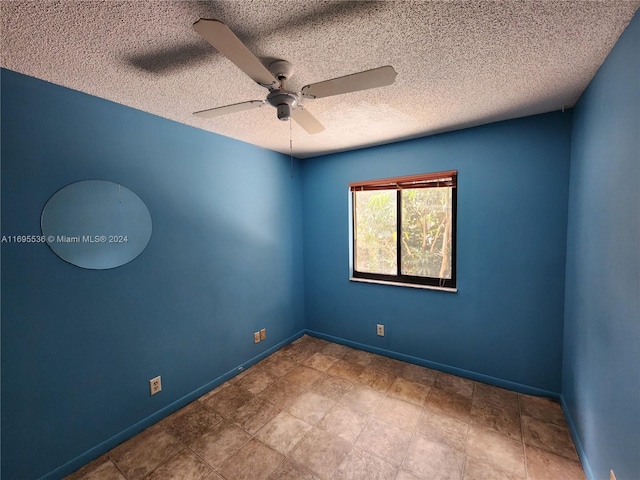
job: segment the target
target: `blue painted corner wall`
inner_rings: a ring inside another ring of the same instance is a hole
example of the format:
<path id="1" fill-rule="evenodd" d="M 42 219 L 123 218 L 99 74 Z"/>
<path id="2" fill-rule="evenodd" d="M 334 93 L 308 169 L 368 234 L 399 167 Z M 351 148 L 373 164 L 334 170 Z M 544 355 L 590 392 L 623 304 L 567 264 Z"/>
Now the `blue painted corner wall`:
<path id="1" fill-rule="evenodd" d="M 112 270 L 92 271 L 75 267 L 58 258 L 45 244 L 2 243 L 2 478 L 26 480 L 49 474 L 67 462 L 73 463 L 49 478 L 60 477 L 85 452 L 145 422 L 150 416 L 181 402 L 200 389 L 304 330 L 302 258 L 302 186 L 299 161 L 294 162 L 293 179 L 289 157 L 170 121 L 9 71 L 1 70 L 2 235 L 39 235 L 41 210 L 51 195 L 67 184 L 88 178 L 118 182 L 135 192 L 149 206 L 154 231 L 147 249 L 132 262 Z M 164 391 L 150 398 L 148 380 L 161 374 Z M 254 345 L 253 332 L 266 327 L 267 341 Z"/>
<path id="2" fill-rule="evenodd" d="M 565 251 L 571 126 L 571 111 L 566 111 L 514 120 L 420 139 L 305 160 L 303 164 L 304 192 L 304 258 L 306 329 L 418 359 L 497 384 L 559 395 L 561 378 Z M 458 170 L 457 264 L 458 293 L 349 282 L 349 182 L 447 170 Z M 376 336 L 376 323 L 385 324 L 385 337 Z"/>
<path id="3" fill-rule="evenodd" d="M 584 466 L 593 479 L 609 479 L 609 469 L 614 469 L 618 479 L 640 479 L 640 11 L 635 16 L 578 102 L 574 110 L 569 198 L 563 371 L 562 392 L 569 418 L 573 426 Z"/>

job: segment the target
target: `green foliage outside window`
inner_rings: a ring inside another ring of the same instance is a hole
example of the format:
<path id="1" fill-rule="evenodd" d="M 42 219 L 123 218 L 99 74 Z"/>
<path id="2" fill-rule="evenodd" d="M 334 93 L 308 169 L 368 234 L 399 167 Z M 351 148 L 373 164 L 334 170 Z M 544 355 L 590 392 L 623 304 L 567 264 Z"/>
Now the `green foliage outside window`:
<path id="1" fill-rule="evenodd" d="M 391 190 L 383 191 L 368 191 L 356 192 L 355 197 L 356 225 L 356 249 L 356 267 L 358 271 L 393 275 L 397 274 L 397 219 L 396 192 Z"/>
<path id="2" fill-rule="evenodd" d="M 401 212 L 401 275 L 450 279 L 451 275 L 452 261 L 452 187 L 437 187 L 408 189 L 400 190 Z M 356 240 L 355 245 L 356 271 L 392 275 L 397 275 L 397 202 L 398 194 L 396 190 L 355 191 L 355 216 Z"/>
<path id="3" fill-rule="evenodd" d="M 452 218 L 451 211 L 452 205 L 451 188 L 441 188 L 410 189 L 401 191 L 402 205 L 402 242 L 401 246 L 402 260 L 402 274 L 427 277 L 446 278 L 451 278 L 451 246 Z"/>

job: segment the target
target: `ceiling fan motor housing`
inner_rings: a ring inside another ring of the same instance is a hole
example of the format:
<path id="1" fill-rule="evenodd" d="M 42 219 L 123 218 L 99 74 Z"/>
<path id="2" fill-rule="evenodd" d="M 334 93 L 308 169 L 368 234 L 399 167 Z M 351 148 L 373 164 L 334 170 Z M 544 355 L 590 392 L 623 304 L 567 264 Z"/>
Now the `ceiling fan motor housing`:
<path id="1" fill-rule="evenodd" d="M 299 97 L 296 93 L 286 90 L 278 89 L 270 92 L 267 97 L 268 102 L 277 109 L 277 118 L 284 121 L 288 121 L 291 115 L 291 110 L 297 106 L 299 101 Z"/>

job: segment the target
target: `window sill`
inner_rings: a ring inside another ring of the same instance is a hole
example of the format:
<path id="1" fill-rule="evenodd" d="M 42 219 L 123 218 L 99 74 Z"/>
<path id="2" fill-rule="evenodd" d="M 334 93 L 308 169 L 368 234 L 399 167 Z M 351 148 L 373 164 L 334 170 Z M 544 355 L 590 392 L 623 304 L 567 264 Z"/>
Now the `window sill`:
<path id="1" fill-rule="evenodd" d="M 457 288 L 452 288 L 410 283 L 394 282 L 353 277 L 350 277 L 349 280 L 355 282 L 370 283 L 388 285 L 393 286 L 414 288 L 421 289 L 434 290 L 455 293 L 457 292 Z"/>

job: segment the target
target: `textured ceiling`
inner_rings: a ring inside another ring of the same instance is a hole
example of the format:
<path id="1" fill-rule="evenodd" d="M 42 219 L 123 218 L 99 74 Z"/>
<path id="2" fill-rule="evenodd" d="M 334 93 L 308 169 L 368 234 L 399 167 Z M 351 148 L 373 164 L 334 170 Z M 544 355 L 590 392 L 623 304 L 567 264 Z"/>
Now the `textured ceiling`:
<path id="1" fill-rule="evenodd" d="M 395 85 L 327 98 L 304 100 L 304 105 L 327 129 L 312 136 L 292 122 L 293 154 L 301 158 L 384 143 L 507 119 L 552 111 L 573 106 L 640 5 L 640 0 L 572 1 L 406 1 L 391 2 L 272 0 L 219 2 L 163 1 L 1 1 L 1 66 L 189 125 L 289 154 L 289 122 L 277 121 L 275 109 L 269 106 L 206 120 L 192 116 L 195 111 L 251 100 L 264 100 L 267 90 L 256 84 L 200 37 L 191 26 L 200 17 L 224 21 L 267 66 L 274 59 L 285 59 L 294 64 L 295 74 L 286 87 L 298 91 L 303 85 L 391 64 L 398 73 Z"/>

